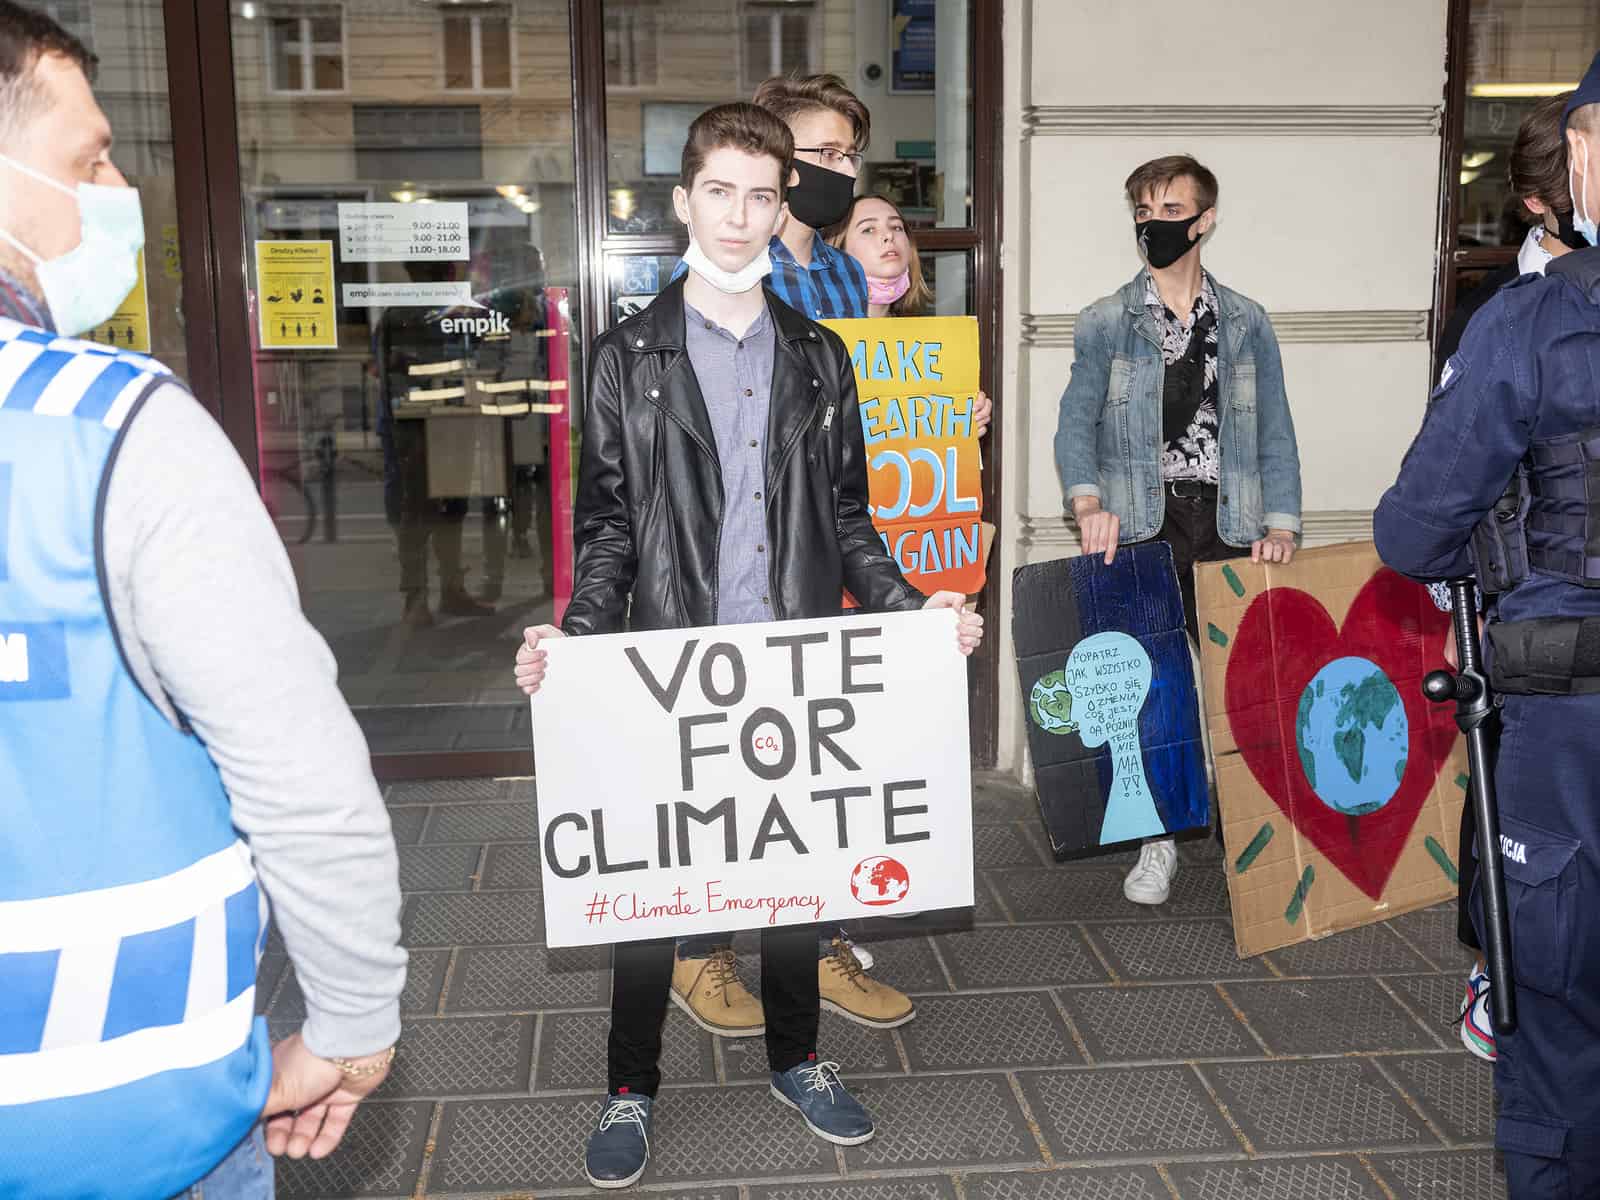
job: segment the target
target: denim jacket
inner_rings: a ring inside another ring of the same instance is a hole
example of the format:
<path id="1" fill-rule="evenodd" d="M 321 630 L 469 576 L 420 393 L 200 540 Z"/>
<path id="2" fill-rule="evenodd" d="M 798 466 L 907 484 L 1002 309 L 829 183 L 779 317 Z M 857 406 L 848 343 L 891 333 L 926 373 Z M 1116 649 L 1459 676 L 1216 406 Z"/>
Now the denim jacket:
<path id="1" fill-rule="evenodd" d="M 1061 404 L 1054 451 L 1068 506 L 1079 496 L 1093 496 L 1121 519 L 1120 542 L 1127 543 L 1153 538 L 1163 525 L 1165 507 L 1161 468 L 1164 365 L 1160 329 L 1146 307 L 1144 271 L 1127 285 L 1084 310 L 1077 318 L 1074 335 L 1075 358 Z M 1275 336 L 1262 306 L 1213 280 L 1218 297 L 1219 445 L 1221 460 L 1218 515 L 1218 533 L 1227 544 L 1244 548 L 1271 528 L 1301 532 L 1301 488 L 1298 450 Z"/>

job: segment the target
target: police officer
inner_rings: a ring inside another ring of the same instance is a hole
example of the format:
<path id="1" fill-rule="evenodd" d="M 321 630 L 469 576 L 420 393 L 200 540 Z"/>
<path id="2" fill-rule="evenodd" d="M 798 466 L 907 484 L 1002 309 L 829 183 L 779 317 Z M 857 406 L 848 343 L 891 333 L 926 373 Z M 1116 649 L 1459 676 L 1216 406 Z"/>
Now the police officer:
<path id="1" fill-rule="evenodd" d="M 1495 772 L 1519 1026 L 1498 1040 L 1496 1144 L 1503 1154 L 1512 1199 L 1600 1197 L 1600 920 L 1600 697 L 1600 249 L 1582 249 L 1499 291 L 1473 318 L 1459 351 L 1448 361 L 1420 432 L 1375 514 L 1375 537 L 1384 562 L 1407 575 L 1430 581 L 1478 572 L 1486 590 L 1499 592 L 1485 653 L 1501 706 L 1502 737 Z M 1575 226 L 1592 248 L 1600 215 L 1600 59 L 1598 55 L 1563 113 Z M 1515 481 L 1521 501 L 1494 509 Z M 1503 536 L 1486 537 L 1479 524 L 1486 520 Z"/>

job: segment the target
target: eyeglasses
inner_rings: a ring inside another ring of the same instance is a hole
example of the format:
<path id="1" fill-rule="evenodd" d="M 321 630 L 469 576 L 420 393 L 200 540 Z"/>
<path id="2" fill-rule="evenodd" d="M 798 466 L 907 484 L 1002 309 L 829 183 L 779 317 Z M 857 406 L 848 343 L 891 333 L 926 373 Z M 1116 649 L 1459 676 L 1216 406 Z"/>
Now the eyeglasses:
<path id="1" fill-rule="evenodd" d="M 822 165 L 834 170 L 843 170 L 847 164 L 852 172 L 859 172 L 864 160 L 864 154 L 841 151 L 833 147 L 795 147 L 796 153 L 805 153 L 816 154 L 820 159 Z"/>

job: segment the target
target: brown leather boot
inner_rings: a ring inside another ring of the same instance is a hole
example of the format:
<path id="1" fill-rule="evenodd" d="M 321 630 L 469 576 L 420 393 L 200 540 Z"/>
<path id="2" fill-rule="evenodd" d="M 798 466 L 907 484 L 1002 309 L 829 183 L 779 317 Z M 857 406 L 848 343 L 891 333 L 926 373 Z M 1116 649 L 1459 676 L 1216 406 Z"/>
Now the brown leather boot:
<path id="1" fill-rule="evenodd" d="M 861 1025 L 877 1028 L 894 1028 L 910 1022 L 915 1016 L 914 1004 L 907 996 L 867 975 L 850 947 L 839 938 L 834 938 L 830 955 L 819 960 L 819 990 L 822 1007 Z"/>
<path id="2" fill-rule="evenodd" d="M 671 1000 L 698 1025 L 712 1034 L 730 1038 L 754 1037 L 764 1034 L 764 1015 L 761 1003 L 751 994 L 736 975 L 734 951 L 730 948 L 716 951 L 709 957 L 675 958 L 671 992 Z"/>

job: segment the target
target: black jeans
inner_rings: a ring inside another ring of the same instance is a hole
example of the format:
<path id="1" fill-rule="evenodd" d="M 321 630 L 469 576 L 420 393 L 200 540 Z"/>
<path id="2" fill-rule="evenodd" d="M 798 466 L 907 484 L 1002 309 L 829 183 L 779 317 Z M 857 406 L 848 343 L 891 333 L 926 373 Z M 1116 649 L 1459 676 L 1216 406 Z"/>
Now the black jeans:
<path id="1" fill-rule="evenodd" d="M 608 1090 L 614 1094 L 623 1089 L 654 1098 L 660 1083 L 659 1059 L 674 958 L 674 939 L 619 943 L 613 947 L 611 1023 L 608 1044 Z M 769 1068 L 778 1073 L 804 1063 L 816 1051 L 819 1011 L 816 925 L 764 927 L 761 938 L 761 995 L 764 1011 Z"/>
<path id="2" fill-rule="evenodd" d="M 1171 547 L 1181 593 L 1186 625 L 1191 638 L 1199 645 L 1194 570 L 1195 563 L 1227 560 L 1246 556 L 1250 551 L 1227 544 L 1221 537 L 1217 527 L 1218 493 L 1216 487 L 1194 483 L 1181 482 L 1174 484 L 1164 484 L 1165 512 L 1163 524 L 1153 541 L 1166 541 Z"/>

